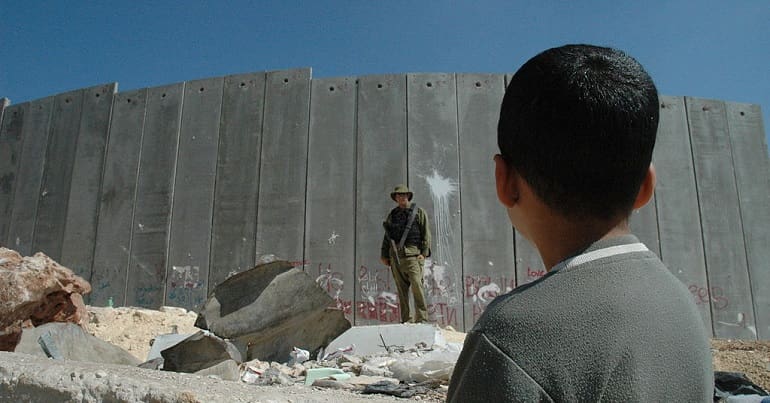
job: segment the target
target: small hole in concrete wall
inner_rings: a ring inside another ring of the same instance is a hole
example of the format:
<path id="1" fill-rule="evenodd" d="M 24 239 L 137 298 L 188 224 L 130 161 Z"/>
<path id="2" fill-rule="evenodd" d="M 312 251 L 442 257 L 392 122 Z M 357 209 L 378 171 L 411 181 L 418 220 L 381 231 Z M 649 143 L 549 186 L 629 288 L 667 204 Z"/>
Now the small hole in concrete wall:
<path id="1" fill-rule="evenodd" d="M 65 98 L 65 103 L 70 103 L 70 99 L 68 97 L 66 100 Z"/>
<path id="2" fill-rule="evenodd" d="M 329 87 L 329 91 L 333 92 L 335 89 L 333 86 L 331 87 Z"/>
<path id="3" fill-rule="evenodd" d="M 661 103 L 660 105 L 661 109 L 662 109 L 666 108 L 666 104 L 665 103 Z"/>
<path id="4" fill-rule="evenodd" d="M 703 106 L 702 109 L 702 111 L 707 111 L 710 109 L 706 106 Z"/>
<path id="5" fill-rule="evenodd" d="M 284 83 L 288 83 L 289 81 L 289 79 L 288 78 L 284 78 Z"/>
<path id="6" fill-rule="evenodd" d="M 166 97 L 166 93 L 162 93 L 161 98 L 165 98 Z"/>
<path id="7" fill-rule="evenodd" d="M 131 99 L 129 97 L 127 100 L 127 103 L 131 103 Z"/>
<path id="8" fill-rule="evenodd" d="M 432 87 L 432 83 L 430 82 L 429 82 L 425 85 L 428 87 Z"/>
<path id="9" fill-rule="evenodd" d="M 199 92 L 204 92 L 204 88 L 202 86 L 199 90 Z"/>
<path id="10" fill-rule="evenodd" d="M 99 98 L 97 97 L 100 97 L 100 94 L 98 93 L 96 93 L 95 96 L 95 97 Z"/>
<path id="11" fill-rule="evenodd" d="M 379 89 L 383 88 L 383 85 L 382 84 L 378 84 L 377 87 Z"/>
<path id="12" fill-rule="evenodd" d="M 746 115 L 745 114 L 745 113 L 741 111 L 740 114 L 742 116 Z"/>
<path id="13" fill-rule="evenodd" d="M 357 78 L 355 81 L 355 84 L 358 84 L 359 82 L 359 81 Z"/>
<path id="14" fill-rule="evenodd" d="M 475 85 L 477 88 L 480 87 L 481 87 L 481 83 L 480 82 L 476 82 Z"/>
<path id="15" fill-rule="evenodd" d="M 245 85 L 245 82 L 241 82 L 240 85 L 240 87 L 245 87 L 246 83 Z"/>

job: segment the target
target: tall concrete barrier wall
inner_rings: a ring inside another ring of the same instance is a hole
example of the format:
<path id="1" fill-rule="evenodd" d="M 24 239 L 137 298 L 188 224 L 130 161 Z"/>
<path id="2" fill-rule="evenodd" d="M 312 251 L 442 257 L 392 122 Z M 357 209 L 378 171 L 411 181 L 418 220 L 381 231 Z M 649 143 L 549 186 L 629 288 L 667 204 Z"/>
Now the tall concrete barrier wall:
<path id="1" fill-rule="evenodd" d="M 379 262 L 383 218 L 394 205 L 387 194 L 396 184 L 407 183 L 415 192 L 415 202 L 427 211 L 434 236 L 433 251 L 424 274 L 431 319 L 467 331 L 495 296 L 541 277 L 546 271 L 535 249 L 512 228 L 495 195 L 492 157 L 496 152 L 496 122 L 508 76 L 501 74 L 408 74 L 312 79 L 309 68 L 218 77 L 117 93 L 117 84 L 100 85 L 19 104 L 0 103 L 0 244 L 27 254 L 42 251 L 92 282 L 91 303 L 156 307 L 168 305 L 197 309 L 214 286 L 233 274 L 251 268 L 263 255 L 272 254 L 301 266 L 334 298 L 335 304 L 357 325 L 399 321 L 398 299 L 390 271 Z M 631 228 L 690 290 L 705 323 L 717 338 L 770 339 L 770 165 L 759 106 L 686 97 L 661 96 L 659 136 L 653 159 L 658 171 L 658 185 L 652 202 L 631 215 Z"/>

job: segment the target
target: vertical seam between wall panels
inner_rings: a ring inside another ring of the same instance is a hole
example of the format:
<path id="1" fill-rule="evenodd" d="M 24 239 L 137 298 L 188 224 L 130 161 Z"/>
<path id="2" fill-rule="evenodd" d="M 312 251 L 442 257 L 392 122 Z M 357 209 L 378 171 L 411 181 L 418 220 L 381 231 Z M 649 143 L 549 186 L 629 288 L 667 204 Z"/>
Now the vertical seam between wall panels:
<path id="1" fill-rule="evenodd" d="M 732 139 L 733 139 L 729 116 L 727 115 L 728 104 L 723 102 L 726 127 L 728 140 L 727 144 L 730 151 L 731 163 L 736 194 L 739 217 L 739 221 L 741 225 L 741 230 L 743 242 L 744 257 L 749 285 L 748 290 L 751 303 L 752 315 L 756 331 L 755 334 L 755 338 L 759 340 L 759 330 L 757 326 L 756 319 L 757 319 L 751 277 L 751 271 L 749 265 L 749 254 L 747 244 L 746 230 L 743 219 L 743 210 L 741 200 L 741 193 L 736 172 L 735 160 L 733 150 Z"/>
<path id="2" fill-rule="evenodd" d="M 353 279 L 353 285 L 351 301 L 351 318 L 354 326 L 356 321 L 355 314 L 355 307 L 357 284 L 357 261 L 356 263 L 358 233 L 357 229 L 358 217 L 358 142 L 358 108 L 359 86 L 359 79 L 355 76 L 353 87 L 355 92 L 353 110 L 353 122 L 354 148 L 353 185 L 354 189 L 353 206 L 353 263 L 352 267 Z M 344 305 L 343 312 L 344 314 Z"/>
<path id="3" fill-rule="evenodd" d="M 407 187 L 413 185 L 409 183 L 409 128 L 409 74 L 405 74 L 403 77 L 404 82 L 405 94 L 405 102 L 404 106 L 405 118 L 405 139 L 404 146 L 402 150 L 405 151 L 406 159 L 405 170 Z"/>
<path id="4" fill-rule="evenodd" d="M 458 202 L 460 210 L 460 257 L 459 261 L 460 265 L 460 278 L 459 284 L 461 288 L 460 297 L 460 306 L 462 314 L 462 328 L 464 332 L 466 328 L 465 323 L 465 306 L 462 289 L 463 281 L 465 277 L 464 270 L 464 246 L 463 242 L 462 207 L 462 161 L 460 143 L 460 133 L 461 129 L 459 116 L 460 112 L 460 103 L 458 87 L 459 87 L 457 74 L 453 73 L 452 76 L 455 86 L 455 107 L 456 129 L 457 158 L 458 176 Z"/>
<path id="5" fill-rule="evenodd" d="M 51 103 L 46 124 L 45 133 L 45 149 L 42 164 L 40 171 L 40 181 L 39 186 L 35 195 L 36 195 L 37 200 L 33 217 L 31 230 L 29 247 L 28 252 L 31 254 L 36 244 L 36 238 L 37 232 L 36 228 L 38 220 L 39 211 L 39 207 L 41 199 L 41 191 L 44 185 L 45 173 L 48 165 L 49 145 L 51 137 L 51 125 L 54 114 L 54 110 L 56 109 L 56 98 L 55 96 L 51 98 Z"/>
<path id="6" fill-rule="evenodd" d="M 208 273 L 205 294 L 207 297 L 210 293 L 208 288 L 212 288 L 211 281 L 213 270 L 214 252 L 213 254 L 214 244 L 214 232 L 215 228 L 214 223 L 218 181 L 217 180 L 219 172 L 219 151 L 221 147 L 222 137 L 222 128 L 224 109 L 225 98 L 224 97 L 227 78 L 223 76 L 221 86 L 221 95 L 219 109 L 219 117 L 217 127 L 217 139 L 215 152 L 214 177 L 212 200 L 208 210 L 211 212 L 210 220 L 209 241 Z"/>
<path id="7" fill-rule="evenodd" d="M 698 181 L 698 177 L 692 140 L 692 129 L 690 121 L 689 106 L 688 108 L 689 102 L 688 97 L 683 97 L 683 103 L 687 127 L 687 139 L 690 146 L 690 153 L 693 169 L 692 169 L 695 186 L 695 193 L 698 206 L 698 218 L 700 227 L 702 250 L 705 272 L 706 288 L 710 295 L 709 265 L 706 254 L 706 243 L 704 231 L 701 205 Z M 710 298 L 708 303 L 711 318 L 712 336 L 716 336 L 715 328 L 715 321 L 714 310 Z"/>
<path id="8" fill-rule="evenodd" d="M 163 288 L 163 305 L 165 305 L 167 300 L 168 286 L 172 264 L 170 261 L 170 245 L 173 222 L 175 196 L 177 176 L 177 167 L 179 160 L 179 152 L 182 127 L 182 121 L 184 114 L 187 82 L 183 82 L 181 87 L 181 99 L 179 113 L 177 118 L 176 143 L 175 154 L 172 172 L 172 179 L 170 195 L 170 203 L 168 217 L 168 222 L 166 226 L 166 245 L 164 254 L 165 256 L 165 274 Z"/>
<path id="9" fill-rule="evenodd" d="M 307 238 L 307 224 L 308 202 L 308 193 L 309 182 L 308 178 L 309 168 L 310 144 L 311 114 L 311 100 L 313 92 L 313 88 L 312 71 L 310 71 L 308 79 L 307 115 L 307 134 L 305 156 L 304 196 L 302 231 L 302 241 L 301 246 L 302 248 L 301 255 L 302 272 L 306 272 L 306 249 L 305 245 Z"/>
<path id="10" fill-rule="evenodd" d="M 258 258 L 257 254 L 258 230 L 260 191 L 262 183 L 262 175 L 263 171 L 262 163 L 263 145 L 265 121 L 265 113 L 267 101 L 268 75 L 265 71 L 262 75 L 263 79 L 262 104 L 261 117 L 259 133 L 259 147 L 258 160 L 256 164 L 259 169 L 257 175 L 256 197 L 254 209 L 255 213 L 254 216 L 255 220 L 254 225 L 254 236 L 253 247 L 254 253 L 253 257 L 254 265 L 256 265 Z"/>
<path id="11" fill-rule="evenodd" d="M 143 109 L 141 129 L 139 141 L 139 152 L 137 158 L 137 165 L 135 169 L 134 192 L 132 200 L 132 207 L 129 237 L 129 242 L 128 249 L 129 253 L 126 270 L 125 278 L 124 305 L 128 303 L 129 279 L 131 271 L 131 264 L 133 253 L 133 248 L 134 224 L 136 213 L 136 206 L 138 195 L 139 176 L 140 172 L 143 150 L 147 108 L 149 101 L 149 90 L 144 90 L 144 98 L 145 100 Z"/>
<path id="12" fill-rule="evenodd" d="M 100 211 L 101 203 L 101 197 L 108 153 L 108 148 L 110 137 L 112 124 L 113 110 L 115 103 L 115 96 L 117 93 L 117 82 L 113 88 L 109 109 L 107 124 L 107 134 L 105 138 L 102 159 L 102 167 L 97 192 L 97 199 L 95 205 L 95 217 L 94 240 L 90 253 L 91 261 L 89 268 L 90 273 L 89 278 L 89 282 L 93 284 L 96 245 L 98 241 Z M 125 300 L 125 293 L 124 295 L 124 302 Z"/>

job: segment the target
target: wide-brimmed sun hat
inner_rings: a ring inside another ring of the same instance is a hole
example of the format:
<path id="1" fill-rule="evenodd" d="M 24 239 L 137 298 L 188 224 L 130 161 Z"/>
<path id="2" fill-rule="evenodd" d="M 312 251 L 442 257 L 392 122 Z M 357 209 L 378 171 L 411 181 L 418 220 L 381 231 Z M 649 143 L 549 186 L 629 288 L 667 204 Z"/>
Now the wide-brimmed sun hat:
<path id="1" fill-rule="evenodd" d="M 413 197 L 413 192 L 410 191 L 406 185 L 401 184 L 396 186 L 394 190 L 390 193 L 390 196 L 392 200 L 396 201 L 395 195 L 400 193 L 407 194 L 408 196 L 408 200 L 411 201 Z"/>

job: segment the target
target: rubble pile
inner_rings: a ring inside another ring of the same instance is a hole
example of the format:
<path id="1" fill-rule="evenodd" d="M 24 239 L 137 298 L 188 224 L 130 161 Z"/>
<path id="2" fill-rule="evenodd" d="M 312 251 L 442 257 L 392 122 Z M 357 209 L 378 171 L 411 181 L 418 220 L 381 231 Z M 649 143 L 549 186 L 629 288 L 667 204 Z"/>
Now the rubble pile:
<path id="1" fill-rule="evenodd" d="M 60 265 L 43 253 L 38 253 L 31 257 L 23 257 L 16 251 L 0 247 L 0 283 L 2 287 L 0 294 L 0 351 L 14 351 L 24 328 L 29 328 L 51 322 L 69 322 L 83 327 L 88 318 L 87 311 L 82 296 L 92 291 L 90 284 L 67 268 Z"/>

